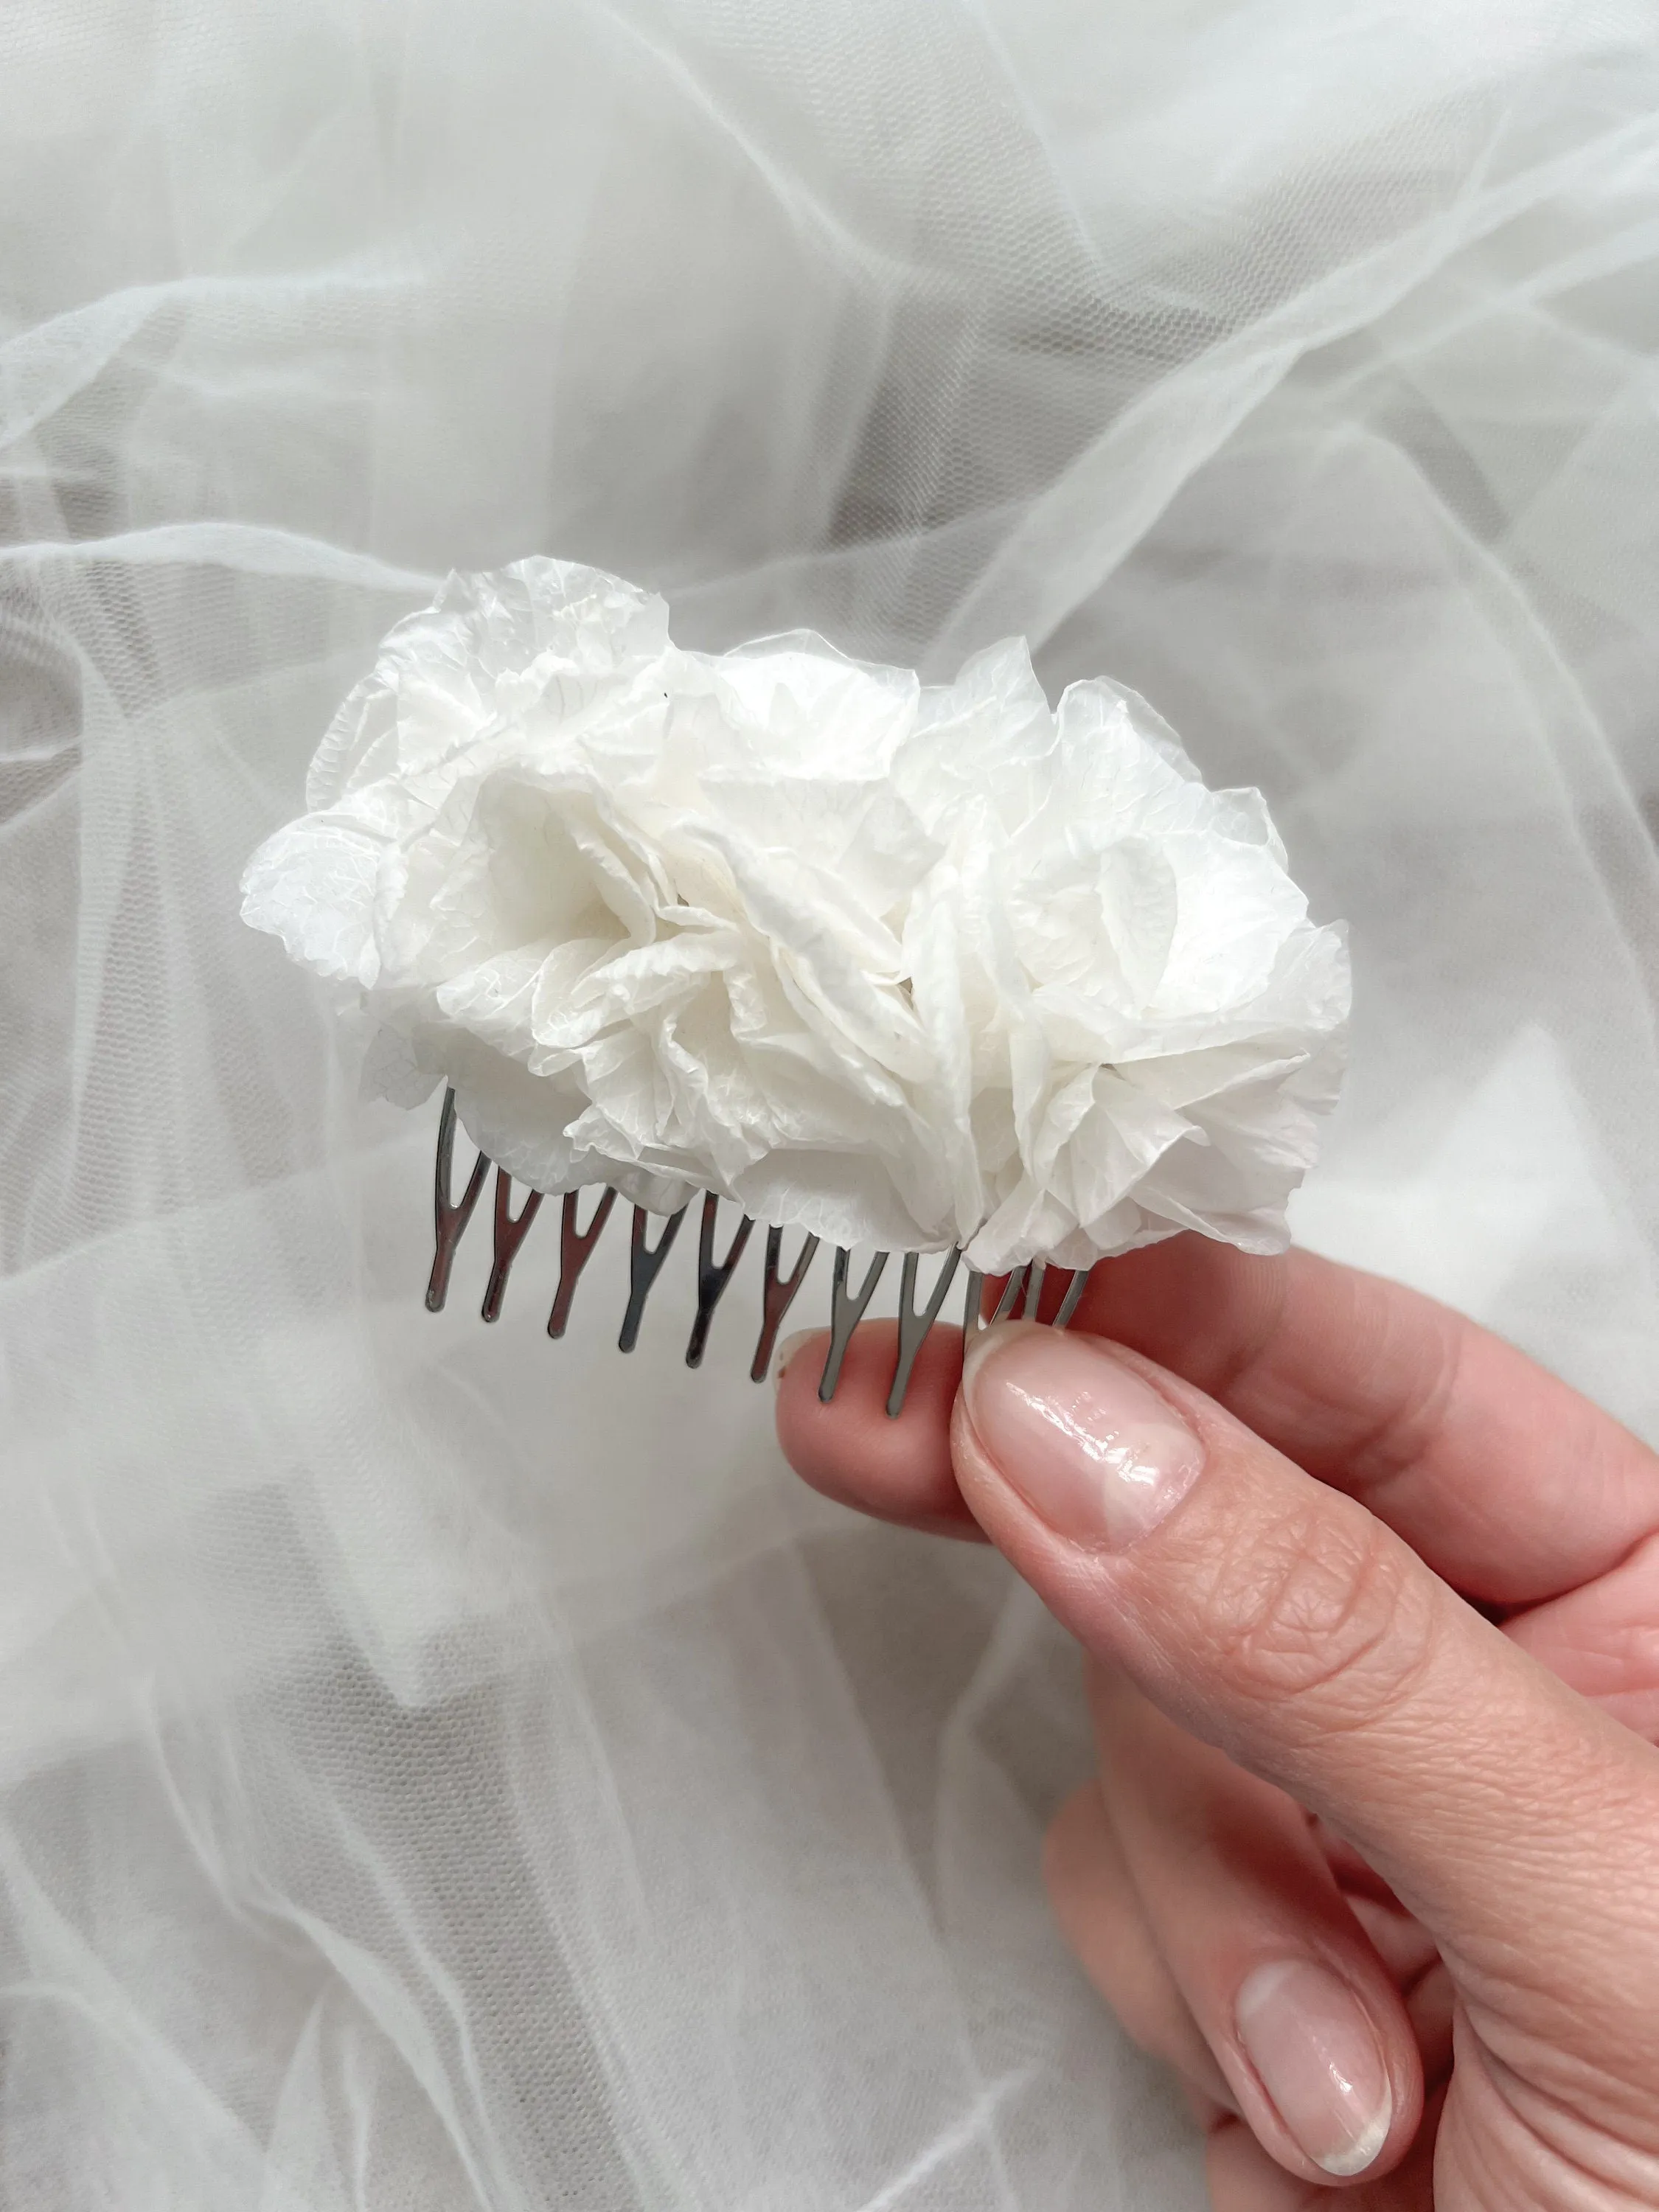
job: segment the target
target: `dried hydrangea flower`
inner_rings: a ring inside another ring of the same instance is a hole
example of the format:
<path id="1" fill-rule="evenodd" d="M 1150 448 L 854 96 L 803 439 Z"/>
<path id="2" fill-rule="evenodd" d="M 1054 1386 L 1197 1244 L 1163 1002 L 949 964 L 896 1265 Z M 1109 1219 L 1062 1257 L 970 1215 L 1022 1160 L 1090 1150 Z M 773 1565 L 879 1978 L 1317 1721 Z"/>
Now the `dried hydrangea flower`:
<path id="1" fill-rule="evenodd" d="M 1312 925 L 1258 793 L 1206 790 L 1171 733 L 1138 698 L 1103 680 L 1073 684 L 1051 711 L 1020 641 L 978 653 L 948 685 L 847 659 L 815 635 L 792 633 L 711 656 L 675 647 L 662 600 L 593 569 L 537 558 L 488 575 L 452 576 L 433 607 L 399 623 L 333 722 L 310 771 L 307 813 L 262 845 L 246 872 L 244 916 L 359 1002 L 371 1024 L 371 1085 L 406 1104 L 447 1081 L 470 1134 L 513 1176 L 545 1193 L 604 1182 L 659 1212 L 711 1189 L 764 1223 L 798 1225 L 839 1245 L 965 1251 L 988 1273 L 1038 1255 L 1073 1267 L 1189 1227 L 1259 1251 L 1284 1244 L 1285 1201 L 1314 1156 L 1316 1115 L 1334 1099 L 1350 998 L 1342 933 Z"/>

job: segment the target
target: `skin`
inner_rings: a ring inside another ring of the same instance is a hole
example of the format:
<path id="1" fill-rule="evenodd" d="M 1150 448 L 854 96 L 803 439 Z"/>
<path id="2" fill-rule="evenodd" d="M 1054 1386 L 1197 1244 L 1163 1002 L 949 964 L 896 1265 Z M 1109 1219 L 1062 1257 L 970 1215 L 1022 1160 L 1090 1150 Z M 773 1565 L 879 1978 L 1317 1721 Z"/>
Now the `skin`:
<path id="1" fill-rule="evenodd" d="M 1102 1552 L 1047 1526 L 985 1447 L 960 1393 L 961 1336 L 934 1331 L 898 1420 L 881 1410 L 894 1352 L 890 1323 L 859 1331 L 832 1405 L 817 1404 L 823 1337 L 792 1346 L 779 1389 L 779 1437 L 793 1467 L 814 1487 L 864 1512 L 943 1534 L 994 1541 L 1082 1645 L 1102 1775 L 1078 1790 L 1052 1825 L 1044 1869 L 1057 1916 L 1084 1968 L 1133 2038 L 1178 2071 L 1205 2131 L 1214 2212 L 1302 2212 L 1342 2189 L 1358 2212 L 1651 2212 L 1659 2201 L 1659 1455 L 1520 1352 L 1426 1297 L 1301 1252 L 1267 1261 L 1185 1236 L 1097 1268 L 1073 1327 L 1108 1342 L 1200 1437 L 1204 1471 L 1164 1522 L 1126 1550 Z M 1358 1993 L 1387 2057 L 1395 2118 L 1382 2153 L 1363 2174 L 1336 2182 L 1298 2150 L 1241 2047 L 1233 2004 L 1251 1966 L 1297 1956 L 1322 1962 Z"/>

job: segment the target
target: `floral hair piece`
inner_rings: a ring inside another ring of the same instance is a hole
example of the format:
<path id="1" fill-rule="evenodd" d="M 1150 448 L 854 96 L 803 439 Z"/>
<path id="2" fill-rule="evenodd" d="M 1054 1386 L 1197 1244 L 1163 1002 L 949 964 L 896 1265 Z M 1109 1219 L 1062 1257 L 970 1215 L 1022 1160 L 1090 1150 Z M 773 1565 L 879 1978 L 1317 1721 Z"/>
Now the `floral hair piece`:
<path id="1" fill-rule="evenodd" d="M 538 557 L 485 575 L 452 575 L 432 607 L 399 623 L 335 718 L 310 769 L 305 814 L 264 842 L 245 872 L 243 915 L 335 988 L 366 1027 L 368 1090 L 408 1106 L 442 1086 L 431 1307 L 442 1304 L 455 1247 L 495 1163 L 495 1260 L 483 1313 L 499 1313 L 508 1267 L 544 1194 L 564 1196 L 562 1278 L 549 1332 L 562 1334 L 577 1279 L 619 1194 L 635 1207 L 626 1350 L 691 1198 L 703 1195 L 694 1364 L 755 1222 L 769 1230 L 759 1376 L 820 1240 L 836 1247 L 827 1397 L 888 1252 L 905 1254 L 896 1412 L 915 1355 L 963 1257 L 972 1327 L 985 1276 L 1008 1275 L 1000 1310 L 1036 1311 L 1043 1267 L 1072 1269 L 1066 1320 L 1094 1261 L 1189 1229 L 1260 1252 L 1286 1243 L 1285 1209 L 1339 1083 L 1351 993 L 1342 931 L 1313 925 L 1258 792 L 1206 789 L 1170 729 L 1135 696 L 1101 678 L 1072 685 L 1051 710 L 1020 640 L 978 653 L 949 684 L 848 658 L 811 633 L 778 635 L 715 656 L 675 647 L 662 599 L 598 570 Z M 457 1117 L 481 1153 L 459 1198 L 450 1179 Z M 919 1256 L 947 1255 L 924 1306 L 915 1299 Z M 743 1217 L 722 1261 L 714 1257 L 720 1200 Z M 848 1289 L 848 1253 L 878 1248 L 862 1285 Z M 786 1228 L 806 1239 L 787 1275 L 780 1256 Z M 584 1231 L 575 1194 L 603 1192 Z"/>

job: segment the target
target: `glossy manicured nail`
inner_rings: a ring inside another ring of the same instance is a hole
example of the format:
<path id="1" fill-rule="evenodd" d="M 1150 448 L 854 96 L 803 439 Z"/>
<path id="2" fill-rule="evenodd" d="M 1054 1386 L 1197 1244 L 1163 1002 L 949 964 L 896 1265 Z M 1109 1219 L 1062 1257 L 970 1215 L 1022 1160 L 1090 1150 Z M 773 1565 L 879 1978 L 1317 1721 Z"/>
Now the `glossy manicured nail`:
<path id="1" fill-rule="evenodd" d="M 1001 1324 L 969 1343 L 962 1385 L 969 1419 L 981 1448 L 1010 1485 L 1055 1533 L 1094 1547 L 1122 1551 L 1151 1532 L 1181 1500 L 1203 1469 L 1200 1442 L 1167 1401 L 1097 1340 L 1061 1334 L 1035 1323 Z"/>
<path id="2" fill-rule="evenodd" d="M 1341 2179 L 1358 2175 L 1373 2164 L 1387 2139 L 1393 2115 L 1392 2091 L 1381 2045 L 1364 2009 L 1347 1984 L 1328 1968 L 1308 1960 L 1291 1960 L 1260 1966 L 1243 1982 L 1236 2003 L 1239 2041 L 1288 2131 L 1306 2155 L 1324 2172 Z"/>

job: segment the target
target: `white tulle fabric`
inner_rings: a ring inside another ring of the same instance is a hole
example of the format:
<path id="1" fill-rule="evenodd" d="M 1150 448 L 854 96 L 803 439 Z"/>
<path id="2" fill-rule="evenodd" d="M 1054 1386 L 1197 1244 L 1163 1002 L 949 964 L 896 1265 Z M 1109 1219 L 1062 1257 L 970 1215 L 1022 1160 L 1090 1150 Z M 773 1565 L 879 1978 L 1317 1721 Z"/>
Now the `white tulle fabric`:
<path id="1" fill-rule="evenodd" d="M 1176 727 L 1208 785 L 1261 787 L 1316 916 L 1348 918 L 1356 987 L 1351 1076 L 1292 1221 L 1304 1238 L 1453 1297 L 1659 1436 L 1658 866 L 1659 372 L 1651 309 L 1659 222 L 1659 27 L 1646 0 L 1199 0 L 1175 8 L 1037 0 L 597 0 L 588 7 L 59 0 L 9 9 L 0 29 L 0 167 L 8 237 L 0 333 L 0 2201 L 40 2212 L 1199 2212 L 1200 2156 L 1182 2107 L 1103 2017 L 1049 1925 L 1036 1870 L 1042 1823 L 1088 1757 L 1072 1657 L 991 1558 L 854 1523 L 790 1482 L 743 1368 L 758 1300 L 752 1272 L 732 1284 L 700 1375 L 681 1367 L 693 1270 L 672 1255 L 631 1362 L 616 1358 L 627 1238 L 600 1243 L 562 1346 L 544 1337 L 558 1237 L 538 1224 L 494 1329 L 477 1322 L 489 1239 L 474 1231 L 442 1316 L 424 1313 L 433 1117 L 360 1103 L 321 988 L 237 918 L 246 856 L 295 812 L 318 732 L 443 575 L 556 551 L 662 592 L 688 651 L 799 625 L 939 683 L 997 638 L 1028 635 L 1046 692 L 1109 670 Z"/>
<path id="2" fill-rule="evenodd" d="M 673 646 L 662 599 L 599 571 L 536 556 L 484 576 L 451 576 L 433 606 L 398 624 L 332 723 L 307 775 L 306 814 L 263 843 L 243 877 L 243 918 L 346 994 L 370 1094 L 416 1105 L 443 1079 L 485 1153 L 534 1191 L 563 1193 L 598 1182 L 665 1215 L 708 1188 L 763 1221 L 852 1245 L 927 1251 L 958 1244 L 988 1273 L 1042 1257 L 1078 1267 L 1188 1229 L 1263 1252 L 1286 1245 L 1285 1202 L 1314 1155 L 1316 1112 L 1335 1103 L 1351 992 L 1341 933 L 1312 927 L 1258 791 L 1211 792 L 1151 709 L 1103 679 L 1072 684 L 1052 714 L 1021 640 L 975 655 L 950 685 L 921 686 L 913 671 L 854 662 L 806 632 L 708 656 Z"/>

